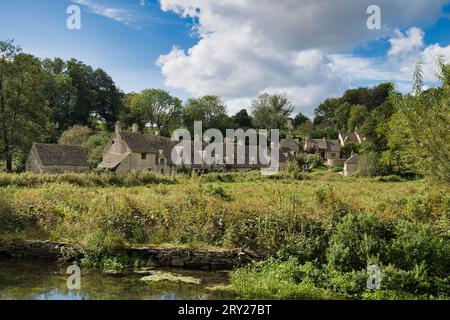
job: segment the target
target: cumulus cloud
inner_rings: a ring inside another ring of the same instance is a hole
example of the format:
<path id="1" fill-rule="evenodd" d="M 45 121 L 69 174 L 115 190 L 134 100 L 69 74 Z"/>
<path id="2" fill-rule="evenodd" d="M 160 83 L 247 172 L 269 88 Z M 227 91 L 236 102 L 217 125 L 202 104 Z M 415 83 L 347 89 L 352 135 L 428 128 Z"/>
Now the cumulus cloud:
<path id="1" fill-rule="evenodd" d="M 359 59 L 338 53 L 349 52 L 358 45 L 380 38 L 392 36 L 390 56 L 398 58 L 401 52 L 419 51 L 423 43 L 423 32 L 419 29 L 410 29 L 405 35 L 395 29 L 403 30 L 414 24 L 430 23 L 439 17 L 445 0 L 411 0 L 407 3 L 403 0 L 377 0 L 382 12 L 382 30 L 368 30 L 366 26 L 367 8 L 374 1 L 364 0 L 348 0 L 344 1 L 326 0 L 244 0 L 240 1 L 230 0 L 160 0 L 161 10 L 174 12 L 184 17 L 191 17 L 195 22 L 194 31 L 198 37 L 198 43 L 186 51 L 174 46 L 171 52 L 161 56 L 157 62 L 167 86 L 184 90 L 194 95 L 215 94 L 222 96 L 228 103 L 232 112 L 249 105 L 250 99 L 263 92 L 281 91 L 286 92 L 297 106 L 297 110 L 311 115 L 314 108 L 325 98 L 341 94 L 356 78 L 364 78 L 365 67 L 369 69 L 372 79 L 388 80 L 392 73 L 387 66 L 378 68 L 375 60 Z"/>
<path id="2" fill-rule="evenodd" d="M 425 47 L 423 39 L 425 33 L 420 29 L 414 27 L 409 29 L 404 34 L 397 30 L 394 35 L 389 41 L 391 47 L 386 57 L 370 58 L 364 58 L 351 55 L 336 54 L 328 56 L 331 61 L 329 65 L 331 70 L 336 74 L 340 74 L 350 82 L 385 81 L 393 81 L 397 83 L 400 90 L 405 91 L 411 90 L 411 79 L 415 65 L 418 61 L 422 62 L 425 81 L 431 84 L 437 81 L 436 72 L 436 62 L 439 57 L 443 57 L 445 61 L 450 62 L 450 46 L 443 47 L 438 44 L 433 44 Z"/>

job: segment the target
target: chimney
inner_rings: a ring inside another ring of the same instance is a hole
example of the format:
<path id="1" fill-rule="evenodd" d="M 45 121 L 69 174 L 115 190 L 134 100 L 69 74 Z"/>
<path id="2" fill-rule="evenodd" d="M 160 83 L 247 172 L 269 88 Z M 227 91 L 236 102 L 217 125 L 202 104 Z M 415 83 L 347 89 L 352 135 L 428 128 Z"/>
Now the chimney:
<path id="1" fill-rule="evenodd" d="M 139 125 L 135 123 L 132 125 L 132 132 L 135 133 L 139 132 Z"/>
<path id="2" fill-rule="evenodd" d="M 154 134 L 156 135 L 154 136 L 160 136 L 160 130 L 158 129 L 156 129 Z"/>
<path id="3" fill-rule="evenodd" d="M 115 133 L 118 134 L 122 132 L 122 126 L 121 122 L 117 121 L 119 122 L 116 122 L 115 127 Z"/>

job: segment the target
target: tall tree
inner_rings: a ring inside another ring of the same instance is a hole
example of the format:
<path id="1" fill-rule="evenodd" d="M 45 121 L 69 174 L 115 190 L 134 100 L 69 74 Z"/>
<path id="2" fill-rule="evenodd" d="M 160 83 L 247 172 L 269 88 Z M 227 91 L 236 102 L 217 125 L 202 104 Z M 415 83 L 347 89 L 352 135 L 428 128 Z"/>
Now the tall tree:
<path id="1" fill-rule="evenodd" d="M 252 119 L 248 113 L 246 109 L 243 109 L 238 112 L 232 117 L 232 120 L 238 129 L 239 128 L 245 129 L 248 128 L 252 128 L 253 124 L 252 123 Z"/>
<path id="2" fill-rule="evenodd" d="M 253 122 L 255 126 L 259 128 L 274 129 L 282 129 L 286 128 L 287 123 L 290 116 L 294 109 L 293 105 L 288 99 L 286 95 L 282 94 L 263 94 L 259 96 L 259 97 L 252 101 L 252 110 Z"/>
<path id="3" fill-rule="evenodd" d="M 203 129 L 206 130 L 212 128 L 220 129 L 223 132 L 232 126 L 230 117 L 228 117 L 226 107 L 220 97 L 208 95 L 200 98 L 192 98 L 187 101 L 183 110 L 183 122 L 186 128 L 192 132 L 193 132 L 194 124 L 195 121 L 201 121 L 203 125 Z"/>
<path id="4" fill-rule="evenodd" d="M 182 105 L 181 100 L 170 95 L 167 91 L 159 89 L 146 89 L 139 93 L 133 93 L 127 94 L 125 98 L 126 112 L 125 118 L 127 124 L 131 124 L 133 122 L 139 123 L 143 127 L 147 126 L 161 128 L 164 133 L 169 133 L 181 125 L 181 117 Z"/>
<path id="5" fill-rule="evenodd" d="M 45 77 L 40 60 L 30 55 L 20 53 L 20 48 L 16 47 L 11 40 L 4 42 L 0 42 L 0 140 L 1 154 L 6 164 L 7 171 L 11 172 L 13 169 L 13 163 L 14 157 L 22 157 L 22 161 L 29 149 L 33 141 L 42 141 L 49 137 L 51 131 L 50 124 L 50 109 L 48 108 L 44 90 Z"/>
<path id="6" fill-rule="evenodd" d="M 397 111 L 390 120 L 390 132 L 388 136 L 388 142 L 389 150 L 383 153 L 383 161 L 395 164 L 398 170 L 412 169 L 417 172 L 424 174 L 438 182 L 450 183 L 450 132 L 448 128 L 450 121 L 450 65 L 445 65 L 442 57 L 438 61 L 438 74 L 442 85 L 440 89 L 423 90 L 422 70 L 419 63 L 414 74 L 414 94 L 403 97 L 400 93 L 396 95 L 394 100 L 396 105 Z"/>

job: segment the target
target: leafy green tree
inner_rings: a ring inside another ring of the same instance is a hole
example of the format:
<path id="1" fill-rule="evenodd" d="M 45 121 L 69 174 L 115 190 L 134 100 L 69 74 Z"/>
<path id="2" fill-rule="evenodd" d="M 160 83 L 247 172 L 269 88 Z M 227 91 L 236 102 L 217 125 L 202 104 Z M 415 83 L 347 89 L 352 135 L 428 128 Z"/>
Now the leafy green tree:
<path id="1" fill-rule="evenodd" d="M 182 114 L 184 126 L 193 133 L 194 121 L 202 121 L 203 126 L 203 130 L 214 128 L 221 130 L 223 132 L 232 126 L 231 120 L 228 116 L 226 107 L 220 97 L 208 95 L 200 98 L 191 98 L 186 103 Z"/>
<path id="2" fill-rule="evenodd" d="M 293 124 L 294 128 L 297 128 L 303 124 L 307 122 L 311 122 L 309 118 L 303 114 L 302 113 L 298 113 L 294 118 L 293 120 Z"/>
<path id="3" fill-rule="evenodd" d="M 232 117 L 232 120 L 238 129 L 239 128 L 245 129 L 248 128 L 252 128 L 253 125 L 252 120 L 246 109 L 242 109 Z"/>
<path id="4" fill-rule="evenodd" d="M 407 171 L 411 169 L 428 176 L 435 181 L 449 183 L 450 179 L 450 132 L 448 128 L 450 121 L 450 65 L 445 65 L 442 57 L 438 61 L 438 75 L 442 85 L 438 90 L 423 90 L 423 80 L 421 64 L 417 65 L 414 75 L 414 81 L 413 94 L 405 96 L 396 93 L 393 97 L 397 110 L 389 122 L 390 131 L 388 135 L 388 144 L 389 150 L 383 153 L 383 162 L 393 163 L 398 167 L 398 171 Z"/>
<path id="5" fill-rule="evenodd" d="M 364 122 L 366 118 L 369 114 L 368 108 L 366 106 L 362 105 L 352 105 L 350 111 L 348 121 L 347 129 L 349 132 L 353 132 L 359 126 L 364 123 Z"/>
<path id="6" fill-rule="evenodd" d="M 107 132 L 99 132 L 92 135 L 84 142 L 83 141 L 82 147 L 85 151 L 89 162 L 93 167 L 97 167 L 102 160 L 103 156 L 103 152 L 106 145 L 111 139 L 111 134 Z"/>
<path id="7" fill-rule="evenodd" d="M 125 98 L 125 103 L 127 112 L 126 117 L 126 124 L 137 123 L 143 128 L 147 126 L 161 128 L 165 133 L 169 133 L 181 125 L 181 120 L 182 104 L 180 99 L 172 96 L 166 91 L 158 89 L 146 89 L 139 93 L 135 93 L 127 94 Z"/>
<path id="8" fill-rule="evenodd" d="M 276 129 L 285 129 L 291 114 L 294 109 L 294 107 L 285 94 L 261 94 L 259 97 L 252 101 L 252 111 L 253 123 L 257 128 Z"/>
<path id="9" fill-rule="evenodd" d="M 45 78 L 40 60 L 30 55 L 21 53 L 20 48 L 14 45 L 13 41 L 0 41 L 0 145 L 1 155 L 6 165 L 6 170 L 10 172 L 13 170 L 13 158 L 18 157 L 23 162 L 30 148 L 33 141 L 43 141 L 50 136 L 52 129 L 50 126 L 50 109 L 48 108 L 44 90 Z"/>
<path id="10" fill-rule="evenodd" d="M 91 130 L 86 126 L 82 126 L 76 125 L 71 128 L 65 131 L 64 131 L 59 140 L 59 144 L 68 145 L 73 145 L 80 146 L 89 139 L 89 138 L 91 134 Z"/>

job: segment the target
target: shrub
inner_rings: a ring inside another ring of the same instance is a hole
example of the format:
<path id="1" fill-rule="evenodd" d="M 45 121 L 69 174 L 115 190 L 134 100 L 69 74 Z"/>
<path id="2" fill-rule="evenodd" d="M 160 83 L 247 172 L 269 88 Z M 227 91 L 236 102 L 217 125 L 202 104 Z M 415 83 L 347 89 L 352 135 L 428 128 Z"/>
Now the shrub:
<path id="1" fill-rule="evenodd" d="M 208 184 L 204 186 L 203 185 L 202 191 L 205 195 L 214 196 L 218 196 L 224 200 L 228 201 L 232 200 L 232 199 L 231 195 L 227 194 L 225 190 L 220 185 L 216 184 Z"/>
<path id="2" fill-rule="evenodd" d="M 387 241 L 392 237 L 392 232 L 389 227 L 378 219 L 371 215 L 361 214 L 347 214 L 337 226 L 331 236 L 327 256 L 328 263 L 333 267 L 340 271 L 349 272 L 353 270 L 364 270 L 371 259 L 377 259 L 386 260 L 386 250 L 388 247 Z"/>
<path id="3" fill-rule="evenodd" d="M 431 273 L 441 275 L 449 275 L 450 269 L 450 244 L 441 237 L 438 236 L 431 225 L 405 220 L 401 220 L 396 224 L 395 231 L 395 237 L 392 242 L 391 249 L 392 263 L 397 267 L 406 270 L 412 270 L 418 265 L 423 264 Z"/>

